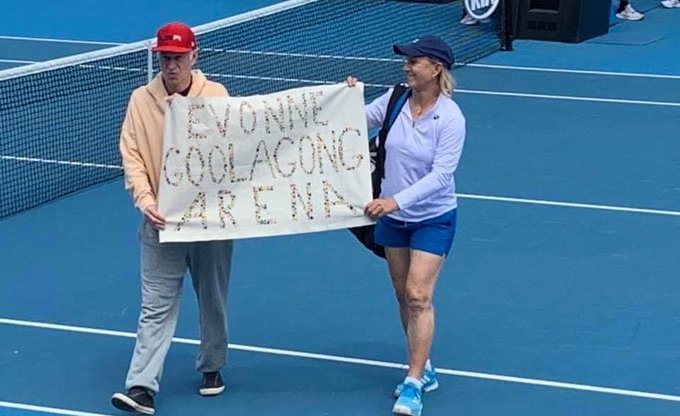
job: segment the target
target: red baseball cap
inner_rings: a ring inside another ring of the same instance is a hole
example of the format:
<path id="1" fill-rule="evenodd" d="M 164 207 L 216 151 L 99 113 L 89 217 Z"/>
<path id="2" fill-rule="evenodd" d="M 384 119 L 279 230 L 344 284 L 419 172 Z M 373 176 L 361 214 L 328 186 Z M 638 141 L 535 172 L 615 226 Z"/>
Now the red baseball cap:
<path id="1" fill-rule="evenodd" d="M 187 53 L 197 48 L 195 35 L 189 26 L 179 22 L 173 22 L 160 27 L 157 32 L 157 45 L 151 49 L 156 52 Z"/>

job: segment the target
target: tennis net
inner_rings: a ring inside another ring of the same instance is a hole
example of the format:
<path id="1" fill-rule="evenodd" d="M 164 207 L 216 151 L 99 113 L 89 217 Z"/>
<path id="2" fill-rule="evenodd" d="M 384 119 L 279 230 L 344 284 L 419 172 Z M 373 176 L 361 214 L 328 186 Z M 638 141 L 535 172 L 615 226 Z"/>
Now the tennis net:
<path id="1" fill-rule="evenodd" d="M 341 82 L 347 75 L 355 75 L 366 83 L 366 99 L 373 99 L 388 87 L 402 80 L 402 60 L 394 56 L 391 45 L 410 41 L 424 33 L 442 36 L 453 47 L 458 64 L 468 63 L 501 49 L 505 35 L 502 15 L 499 11 L 488 23 L 471 26 L 459 25 L 463 8 L 462 1 L 440 4 L 386 0 L 291 0 L 276 5 L 204 25 L 195 28 L 200 49 L 198 66 L 210 78 L 226 84 L 232 95 L 262 94 L 305 85 Z M 122 171 L 118 145 L 119 130 L 130 94 L 133 89 L 147 82 L 159 70 L 150 49 L 153 41 L 143 41 L 66 58 L 0 71 L 0 217 L 10 215 L 85 188 L 120 176 Z"/>

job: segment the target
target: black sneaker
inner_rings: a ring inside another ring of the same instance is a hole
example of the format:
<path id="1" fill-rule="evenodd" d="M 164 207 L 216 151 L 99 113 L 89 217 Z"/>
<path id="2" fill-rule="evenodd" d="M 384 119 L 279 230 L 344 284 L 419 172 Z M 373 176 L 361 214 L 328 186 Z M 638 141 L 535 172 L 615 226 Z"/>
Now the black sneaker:
<path id="1" fill-rule="evenodd" d="M 148 389 L 140 386 L 131 387 L 126 393 L 116 393 L 112 396 L 111 401 L 114 407 L 121 410 L 149 415 L 154 415 L 155 411 L 154 406 L 154 400 Z"/>
<path id="2" fill-rule="evenodd" d="M 200 394 L 204 396 L 212 396 L 221 394 L 225 390 L 225 386 L 221 376 L 220 372 L 207 372 L 203 374 L 202 381 L 199 390 Z"/>

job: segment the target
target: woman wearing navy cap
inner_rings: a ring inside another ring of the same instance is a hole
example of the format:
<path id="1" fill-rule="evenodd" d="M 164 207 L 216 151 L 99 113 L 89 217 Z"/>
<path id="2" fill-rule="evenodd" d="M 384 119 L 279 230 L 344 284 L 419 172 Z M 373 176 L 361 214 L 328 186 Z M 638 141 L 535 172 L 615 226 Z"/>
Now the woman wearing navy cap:
<path id="1" fill-rule="evenodd" d="M 380 198 L 371 201 L 365 208 L 366 214 L 377 220 L 375 239 L 378 244 L 385 246 L 389 271 L 399 305 L 400 315 L 407 341 L 409 370 L 406 379 L 395 388 L 396 401 L 393 413 L 419 416 L 422 411 L 422 392 L 437 389 L 438 382 L 429 358 L 434 331 L 434 310 L 432 301 L 435 284 L 444 261 L 450 251 L 455 233 L 457 205 L 454 176 L 463 148 L 466 130 L 464 117 L 459 107 L 451 98 L 455 83 L 449 72 L 455 60 L 450 48 L 440 37 L 424 36 L 408 44 L 393 46 L 395 53 L 407 57 L 403 67 L 411 94 L 392 125 L 386 140 L 385 174 L 382 180 Z M 383 124 L 391 90 L 366 106 L 368 128 L 378 128 Z M 352 87 L 358 80 L 349 76 L 347 83 Z"/>

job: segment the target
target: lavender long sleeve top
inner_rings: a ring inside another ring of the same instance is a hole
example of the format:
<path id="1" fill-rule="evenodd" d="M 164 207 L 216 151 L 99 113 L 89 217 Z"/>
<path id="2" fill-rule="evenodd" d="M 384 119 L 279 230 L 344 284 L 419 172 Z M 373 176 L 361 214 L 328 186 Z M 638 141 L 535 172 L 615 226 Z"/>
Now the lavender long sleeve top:
<path id="1" fill-rule="evenodd" d="M 433 107 L 414 122 L 410 111 L 409 100 L 401 110 L 388 134 L 386 145 L 385 177 L 382 182 L 381 198 L 393 197 L 401 208 L 388 216 L 404 221 L 421 221 L 438 216 L 457 207 L 454 174 L 462 153 L 466 133 L 465 118 L 457 104 L 449 97 L 441 93 Z M 391 90 L 365 107 L 369 129 L 381 127 L 387 105 L 391 94 Z"/>

